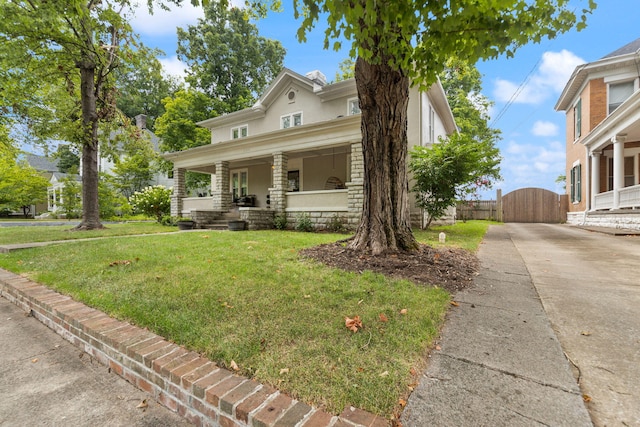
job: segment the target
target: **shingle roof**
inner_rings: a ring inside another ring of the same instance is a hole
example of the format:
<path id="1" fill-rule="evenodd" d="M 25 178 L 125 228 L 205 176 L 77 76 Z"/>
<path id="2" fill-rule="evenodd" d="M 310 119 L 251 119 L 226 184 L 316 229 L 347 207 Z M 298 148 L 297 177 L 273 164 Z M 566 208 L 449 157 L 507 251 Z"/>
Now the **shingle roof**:
<path id="1" fill-rule="evenodd" d="M 602 59 L 625 55 L 626 54 L 634 53 L 640 49 L 640 37 L 624 46 L 604 56 Z"/>
<path id="2" fill-rule="evenodd" d="M 35 169 L 39 171 L 50 172 L 58 172 L 58 159 L 53 159 L 29 153 L 25 153 L 25 158 L 29 165 Z"/>

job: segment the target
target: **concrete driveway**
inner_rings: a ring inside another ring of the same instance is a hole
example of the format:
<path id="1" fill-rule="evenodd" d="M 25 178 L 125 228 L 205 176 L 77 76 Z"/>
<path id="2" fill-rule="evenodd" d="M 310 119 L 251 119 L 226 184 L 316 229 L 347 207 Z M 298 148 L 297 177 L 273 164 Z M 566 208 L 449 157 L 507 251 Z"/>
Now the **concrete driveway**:
<path id="1" fill-rule="evenodd" d="M 511 223 L 505 225 L 512 240 L 524 260 L 551 323 L 567 356 L 574 365 L 582 391 L 587 397 L 587 406 L 595 426 L 640 426 L 640 236 L 614 236 L 584 230 L 564 225 Z"/>

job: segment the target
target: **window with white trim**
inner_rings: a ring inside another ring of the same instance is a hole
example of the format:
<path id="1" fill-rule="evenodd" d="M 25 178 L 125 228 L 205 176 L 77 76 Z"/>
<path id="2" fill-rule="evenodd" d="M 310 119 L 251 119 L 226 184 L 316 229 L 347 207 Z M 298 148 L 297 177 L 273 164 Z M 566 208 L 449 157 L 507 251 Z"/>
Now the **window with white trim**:
<path id="1" fill-rule="evenodd" d="M 348 100 L 348 110 L 347 114 L 350 115 L 354 115 L 359 114 L 362 112 L 361 111 L 358 98 L 353 98 Z"/>
<path id="2" fill-rule="evenodd" d="M 581 192 L 582 194 L 581 185 L 581 165 L 577 164 L 571 169 L 570 176 L 570 195 L 572 203 L 577 203 L 581 201 Z"/>
<path id="3" fill-rule="evenodd" d="M 577 140 L 581 135 L 581 124 L 582 114 L 581 103 L 581 99 L 578 99 L 573 111 L 574 111 L 574 140 Z"/>
<path id="4" fill-rule="evenodd" d="M 232 139 L 236 139 L 243 138 L 248 136 L 248 125 L 243 125 L 241 126 L 235 127 L 231 129 L 231 137 Z"/>
<path id="5" fill-rule="evenodd" d="M 302 125 L 302 112 L 296 112 L 298 113 L 294 113 L 286 115 L 281 116 L 281 129 L 285 129 L 288 128 Z"/>
<path id="6" fill-rule="evenodd" d="M 610 83 L 608 86 L 608 114 L 610 114 L 616 109 L 627 99 L 633 94 L 634 90 L 634 81 L 634 80 L 617 83 Z"/>

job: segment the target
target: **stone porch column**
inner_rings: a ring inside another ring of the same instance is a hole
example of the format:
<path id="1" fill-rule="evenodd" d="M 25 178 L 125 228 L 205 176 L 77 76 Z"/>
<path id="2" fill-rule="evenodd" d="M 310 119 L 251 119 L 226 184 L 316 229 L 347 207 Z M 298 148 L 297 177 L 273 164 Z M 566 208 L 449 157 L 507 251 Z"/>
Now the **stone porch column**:
<path id="1" fill-rule="evenodd" d="M 285 153 L 279 152 L 273 154 L 274 163 L 273 166 L 273 187 L 269 189 L 270 199 L 271 203 L 270 205 L 276 213 L 284 213 L 286 208 L 286 193 L 288 189 L 288 155 Z"/>
<path id="2" fill-rule="evenodd" d="M 173 192 L 171 198 L 171 216 L 181 216 L 183 208 L 183 199 L 186 195 L 185 178 L 185 174 L 186 170 L 182 168 L 174 168 L 173 175 L 174 183 Z"/>
<path id="3" fill-rule="evenodd" d="M 624 186 L 624 143 L 626 139 L 626 135 L 617 135 L 610 140 L 613 144 L 613 209 L 619 209 L 619 192 Z"/>
<path id="4" fill-rule="evenodd" d="M 350 220 L 352 225 L 357 225 L 363 210 L 364 196 L 364 190 L 363 186 L 364 182 L 364 163 L 362 145 L 360 141 L 351 144 L 351 152 L 350 159 L 351 171 L 350 182 L 346 183 L 346 187 L 348 188 L 348 208 Z"/>
<path id="5" fill-rule="evenodd" d="M 596 195 L 600 193 L 600 166 L 601 152 L 597 151 L 593 151 L 591 154 L 592 163 L 591 161 L 591 204 L 588 210 L 594 210 L 596 203 L 595 201 Z"/>
<path id="6" fill-rule="evenodd" d="M 212 204 L 215 211 L 223 212 L 227 212 L 230 210 L 232 202 L 232 196 L 230 190 L 230 179 L 229 162 L 225 161 L 219 161 L 215 163 L 216 170 L 214 187 L 212 191 L 212 196 L 213 200 Z"/>

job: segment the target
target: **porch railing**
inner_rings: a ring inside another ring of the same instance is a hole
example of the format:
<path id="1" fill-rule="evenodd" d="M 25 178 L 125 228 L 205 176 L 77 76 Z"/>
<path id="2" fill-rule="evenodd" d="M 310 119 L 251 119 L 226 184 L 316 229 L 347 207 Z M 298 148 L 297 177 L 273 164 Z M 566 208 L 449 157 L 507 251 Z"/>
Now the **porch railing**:
<path id="1" fill-rule="evenodd" d="M 625 208 L 640 207 L 640 185 L 636 185 L 634 186 L 626 187 L 620 190 L 619 195 L 619 208 Z"/>
<path id="2" fill-rule="evenodd" d="M 348 190 L 344 189 L 342 190 L 324 190 L 312 191 L 290 192 L 286 193 L 286 201 L 287 211 L 348 211 Z"/>
<path id="3" fill-rule="evenodd" d="M 200 210 L 209 210 L 213 209 L 213 197 L 189 197 L 182 199 L 183 203 L 183 211 Z"/>
<path id="4" fill-rule="evenodd" d="M 640 185 L 636 185 L 634 186 L 626 187 L 619 190 L 619 204 L 618 208 L 640 208 Z M 614 191 L 609 191 L 595 195 L 593 210 L 603 210 L 614 209 Z"/>
<path id="5" fill-rule="evenodd" d="M 594 204 L 593 209 L 598 210 L 613 209 L 614 193 L 613 191 L 609 191 L 602 193 L 596 194 L 594 198 Z"/>

